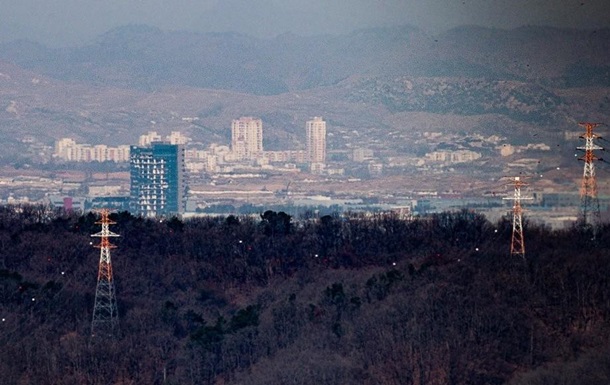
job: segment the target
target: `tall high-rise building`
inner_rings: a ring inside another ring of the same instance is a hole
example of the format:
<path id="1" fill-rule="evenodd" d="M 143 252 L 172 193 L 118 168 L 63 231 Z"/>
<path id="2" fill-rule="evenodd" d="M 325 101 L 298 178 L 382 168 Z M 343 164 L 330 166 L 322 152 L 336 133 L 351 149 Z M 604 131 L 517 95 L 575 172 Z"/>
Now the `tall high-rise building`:
<path id="1" fill-rule="evenodd" d="M 231 149 L 234 155 L 237 160 L 254 160 L 263 153 L 263 133 L 262 120 L 249 117 L 242 117 L 239 119 L 234 119 L 231 126 L 232 132 L 232 136 Z"/>
<path id="2" fill-rule="evenodd" d="M 319 171 L 323 170 L 326 159 L 326 122 L 320 117 L 314 117 L 313 119 L 306 122 L 307 159 L 311 166 L 312 171 Z"/>
<path id="3" fill-rule="evenodd" d="M 179 214 L 184 212 L 185 204 L 185 187 L 183 178 L 184 166 L 184 151 L 182 146 L 164 143 L 154 142 L 149 146 L 145 147 L 131 146 L 130 151 L 130 206 L 133 214 L 151 217 Z"/>

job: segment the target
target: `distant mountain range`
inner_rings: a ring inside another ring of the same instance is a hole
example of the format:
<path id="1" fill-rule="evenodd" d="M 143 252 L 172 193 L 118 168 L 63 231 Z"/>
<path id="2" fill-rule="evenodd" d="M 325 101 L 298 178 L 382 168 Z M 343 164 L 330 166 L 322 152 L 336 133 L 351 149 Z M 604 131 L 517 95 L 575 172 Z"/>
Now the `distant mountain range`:
<path id="1" fill-rule="evenodd" d="M 0 59 L 57 79 L 84 82 L 97 85 L 115 85 L 151 91 L 168 85 L 231 90 L 261 95 L 268 95 L 332 85 L 351 76 L 392 77 L 405 75 L 416 77 L 459 77 L 530 81 L 559 87 L 610 86 L 610 30 L 566 30 L 543 27 L 532 27 L 504 30 L 475 27 L 461 27 L 436 36 L 430 36 L 411 26 L 361 30 L 348 35 L 303 37 L 285 34 L 266 40 L 233 33 L 218 33 L 164 32 L 156 28 L 138 25 L 132 25 L 114 29 L 99 37 L 94 44 L 77 48 L 51 49 L 38 44 L 19 41 L 0 45 Z"/>
<path id="2" fill-rule="evenodd" d="M 358 145 L 369 146 L 366 138 L 377 141 L 391 131 L 408 129 L 486 131 L 525 141 L 532 131 L 558 134 L 563 130 L 578 130 L 577 121 L 590 120 L 610 123 L 610 30 L 572 30 L 543 27 L 526 27 L 510 30 L 463 26 L 434 37 L 410 26 L 361 30 L 347 35 L 303 37 L 288 33 L 267 40 L 233 33 L 166 32 L 149 26 L 133 25 L 110 30 L 88 46 L 56 49 L 23 40 L 0 44 L 0 139 L 16 144 L 3 157 L 19 156 L 19 139 L 30 134 L 48 143 L 64 135 L 92 143 L 131 143 L 147 129 L 184 130 L 198 142 L 228 142 L 230 119 L 245 115 L 260 116 L 265 124 L 265 148 L 293 148 L 302 142 L 304 120 L 317 114 L 328 119 L 330 133 L 342 132 L 329 138 L 332 149 L 346 149 L 346 132 L 359 131 Z M 197 125 L 187 125 L 179 118 L 187 116 L 199 118 Z M 393 140 L 383 148 L 404 148 L 408 144 Z"/>

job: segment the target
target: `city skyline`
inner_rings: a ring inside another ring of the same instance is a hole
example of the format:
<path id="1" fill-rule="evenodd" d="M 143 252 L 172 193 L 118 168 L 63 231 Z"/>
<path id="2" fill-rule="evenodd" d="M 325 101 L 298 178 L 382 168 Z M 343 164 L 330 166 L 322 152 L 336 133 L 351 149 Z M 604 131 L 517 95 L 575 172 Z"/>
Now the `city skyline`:
<path id="1" fill-rule="evenodd" d="M 78 193 L 84 193 L 99 165 L 53 164 L 51 140 L 69 135 L 80 140 L 118 144 L 134 142 L 139 129 L 158 130 L 141 144 L 149 144 L 178 129 L 190 137 L 189 154 L 196 160 L 186 166 L 200 179 L 199 205 L 205 204 L 205 195 L 251 183 L 246 194 L 252 198 L 263 185 L 262 195 L 288 189 L 288 179 L 302 179 L 291 184 L 291 193 L 308 189 L 323 196 L 329 191 L 354 192 L 380 197 L 399 189 L 415 193 L 481 193 L 500 174 L 527 172 L 538 174 L 546 192 L 570 190 L 554 170 L 573 168 L 572 148 L 567 157 L 560 152 L 570 146 L 559 133 L 574 130 L 574 120 L 606 121 L 604 96 L 594 85 L 604 83 L 605 33 L 564 30 L 558 38 L 550 28 L 534 28 L 504 31 L 465 27 L 438 41 L 409 28 L 383 29 L 332 39 L 333 51 L 327 51 L 326 38 L 281 37 L 284 47 L 236 35 L 198 36 L 181 33 L 165 33 L 153 28 L 132 27 L 108 35 L 101 46 L 83 50 L 42 50 L 39 61 L 32 61 L 28 49 L 2 51 L 17 62 L 2 67 L 2 81 L 6 87 L 7 102 L 1 117 L 6 125 L 5 140 L 16 145 L 5 156 L 5 164 L 22 170 L 36 168 L 40 174 L 65 175 L 63 169 L 87 170 Z M 246 157 L 245 140 L 233 142 L 234 153 L 244 146 L 242 162 L 232 156 L 229 123 L 238 116 L 260 117 L 265 139 Z M 317 114 L 329 121 L 327 168 L 310 168 L 305 122 Z M 109 146 L 84 146 L 82 154 L 66 159 L 110 160 Z M 99 164 L 105 175 L 116 170 L 116 191 L 124 191 L 124 165 Z M 38 199 L 42 193 L 11 189 L 14 195 Z M 574 45 L 577 55 L 563 55 L 562 47 Z M 394 77 L 383 76 L 387 69 L 392 69 Z M 338 183 L 331 188 L 323 183 L 329 180 Z M 183 58 L 178 61 L 163 58 Z"/>

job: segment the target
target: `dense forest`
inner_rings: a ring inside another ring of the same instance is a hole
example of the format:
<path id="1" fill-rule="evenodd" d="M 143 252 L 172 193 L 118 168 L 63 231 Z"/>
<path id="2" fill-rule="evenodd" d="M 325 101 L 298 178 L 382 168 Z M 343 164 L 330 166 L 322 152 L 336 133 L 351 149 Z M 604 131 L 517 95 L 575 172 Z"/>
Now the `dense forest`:
<path id="1" fill-rule="evenodd" d="M 560 231 L 525 223 L 526 259 L 509 255 L 511 224 L 505 219 L 496 224 L 471 211 L 435 214 L 406 221 L 391 215 L 331 215 L 299 221 L 282 212 L 267 211 L 256 217 L 237 216 L 152 220 L 133 216 L 126 212 L 111 213 L 111 230 L 122 237 L 113 239 L 112 257 L 121 331 L 115 338 L 89 336 L 100 253 L 90 235 L 101 231 L 96 213 L 51 212 L 42 206 L 0 207 L 0 382 L 7 385 L 18 384 L 240 384 L 249 385 L 300 384 L 391 384 L 400 385 L 447 384 L 463 385 L 606 384 L 610 383 L 610 226 L 601 227 L 594 238 L 588 230 L 574 227 Z"/>

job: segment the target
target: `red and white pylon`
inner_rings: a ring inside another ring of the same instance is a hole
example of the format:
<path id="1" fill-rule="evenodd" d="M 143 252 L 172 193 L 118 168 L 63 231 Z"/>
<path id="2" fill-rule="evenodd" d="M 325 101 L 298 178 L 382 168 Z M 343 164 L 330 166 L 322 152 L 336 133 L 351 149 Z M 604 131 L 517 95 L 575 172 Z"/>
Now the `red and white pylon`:
<path id="1" fill-rule="evenodd" d="M 119 235 L 114 233 L 109 230 L 109 225 L 116 223 L 109 219 L 109 209 L 100 209 L 101 219 L 95 224 L 100 224 L 103 229 L 99 232 L 90 236 L 102 238 L 100 244 L 93 246 L 100 249 L 100 256 L 97 285 L 95 299 L 91 329 L 91 336 L 110 337 L 118 335 L 118 315 L 111 260 L 110 249 L 117 248 L 109 242 L 109 237 L 119 237 Z"/>
<path id="2" fill-rule="evenodd" d="M 504 198 L 508 200 L 513 200 L 513 208 L 512 213 L 513 221 L 513 225 L 510 251 L 512 255 L 518 255 L 525 259 L 525 245 L 523 231 L 523 221 L 522 216 L 523 210 L 521 204 L 521 200 L 526 199 L 530 199 L 532 198 L 522 196 L 521 191 L 521 187 L 528 185 L 517 176 L 511 185 L 515 186 L 513 196 Z"/>
<path id="3" fill-rule="evenodd" d="M 597 194 L 597 183 L 595 173 L 594 161 L 601 159 L 595 155 L 594 151 L 599 150 L 603 150 L 603 148 L 595 144 L 594 139 L 601 138 L 593 132 L 594 128 L 602 124 L 600 123 L 592 123 L 584 122 L 578 124 L 585 128 L 585 134 L 579 137 L 585 140 L 585 146 L 577 147 L 580 150 L 584 150 L 584 155 L 578 159 L 584 161 L 584 168 L 580 191 L 581 203 L 580 221 L 583 226 L 595 229 L 600 223 L 600 211 L 599 202 Z"/>

